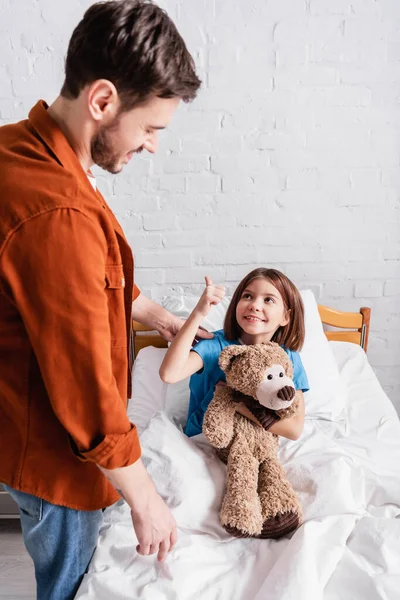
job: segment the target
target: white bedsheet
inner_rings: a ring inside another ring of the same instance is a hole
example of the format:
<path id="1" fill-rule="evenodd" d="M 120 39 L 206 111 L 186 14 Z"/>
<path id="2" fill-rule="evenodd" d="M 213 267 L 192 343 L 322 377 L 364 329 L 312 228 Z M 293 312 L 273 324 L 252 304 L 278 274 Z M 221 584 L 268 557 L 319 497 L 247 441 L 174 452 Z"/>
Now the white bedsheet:
<path id="1" fill-rule="evenodd" d="M 220 463 L 202 437 L 187 439 L 162 412 L 156 412 L 141 437 L 144 459 L 159 491 L 173 510 L 179 526 L 179 542 L 165 563 L 160 565 L 154 557 L 140 557 L 135 550 L 136 540 L 131 525 L 128 507 L 122 501 L 107 511 L 97 550 L 76 598 L 82 600 L 140 599 L 151 600 L 331 600 L 398 600 L 400 596 L 400 424 L 395 410 L 380 386 L 362 350 L 353 344 L 331 343 L 347 393 L 347 420 L 335 423 L 318 420 L 306 420 L 304 432 L 299 442 L 280 440 L 280 458 L 294 487 L 299 494 L 304 508 L 305 524 L 290 537 L 279 540 L 238 540 L 230 537 L 219 525 L 218 513 L 223 487 L 225 467 Z"/>

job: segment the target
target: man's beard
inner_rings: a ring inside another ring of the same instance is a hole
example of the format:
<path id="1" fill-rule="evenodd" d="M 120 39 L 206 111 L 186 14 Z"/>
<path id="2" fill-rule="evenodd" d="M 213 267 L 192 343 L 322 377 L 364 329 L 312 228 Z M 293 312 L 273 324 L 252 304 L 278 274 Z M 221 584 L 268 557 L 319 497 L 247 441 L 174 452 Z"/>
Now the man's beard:
<path id="1" fill-rule="evenodd" d="M 108 125 L 101 127 L 91 140 L 91 155 L 94 163 L 103 169 L 113 174 L 119 173 L 122 169 L 122 165 L 118 165 L 122 157 L 119 153 L 114 150 L 112 141 L 113 137 L 112 133 L 118 128 L 119 123 L 119 119 L 117 116 L 114 121 Z M 139 153 L 144 149 L 141 147 L 132 152 Z"/>

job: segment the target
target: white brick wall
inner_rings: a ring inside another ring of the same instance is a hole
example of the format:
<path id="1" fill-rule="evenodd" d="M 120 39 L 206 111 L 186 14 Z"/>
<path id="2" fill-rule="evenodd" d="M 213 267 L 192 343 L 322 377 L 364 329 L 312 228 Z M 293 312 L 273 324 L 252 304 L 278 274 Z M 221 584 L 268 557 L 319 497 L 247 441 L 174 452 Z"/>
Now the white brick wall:
<path id="1" fill-rule="evenodd" d="M 171 292 L 199 293 L 206 272 L 232 290 L 239 279 L 255 265 L 268 265 L 283 269 L 299 287 L 312 287 L 320 302 L 349 311 L 365 305 L 373 307 L 369 356 L 385 389 L 400 411 L 400 169 L 399 165 L 400 87 L 400 0 L 165 0 L 160 3 L 175 20 L 196 60 L 204 85 L 194 104 L 181 107 L 168 131 L 162 134 L 159 153 L 154 159 L 141 155 L 115 179 L 98 171 L 100 187 L 120 218 L 136 254 L 138 284 L 156 300 Z M 51 103 L 61 87 L 63 60 L 70 34 L 91 0 L 59 2 L 52 0 L 0 0 L 0 123 L 8 123 L 24 117 L 39 96 Z"/>

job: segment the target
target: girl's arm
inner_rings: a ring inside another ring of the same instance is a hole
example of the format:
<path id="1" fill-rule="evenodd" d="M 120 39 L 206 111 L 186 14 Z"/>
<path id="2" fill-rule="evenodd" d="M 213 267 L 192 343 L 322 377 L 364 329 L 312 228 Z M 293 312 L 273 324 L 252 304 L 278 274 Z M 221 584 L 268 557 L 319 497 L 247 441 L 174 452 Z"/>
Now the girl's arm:
<path id="1" fill-rule="evenodd" d="M 175 383 L 182 380 L 200 370 L 203 366 L 203 359 L 195 352 L 191 352 L 192 343 L 201 322 L 209 312 L 212 306 L 218 304 L 223 298 L 225 293 L 223 287 L 214 285 L 209 277 L 206 277 L 206 288 L 193 311 L 176 336 L 173 340 L 167 352 L 161 365 L 159 373 L 162 380 L 166 383 Z"/>
<path id="2" fill-rule="evenodd" d="M 293 440 L 299 439 L 303 431 L 305 410 L 303 393 L 299 390 L 297 390 L 298 400 L 298 411 L 295 416 L 285 419 L 281 419 L 268 428 L 268 431 L 277 435 Z M 260 422 L 256 419 L 248 408 L 242 403 L 235 404 L 236 411 L 261 426 Z"/>
<path id="3" fill-rule="evenodd" d="M 296 415 L 286 419 L 282 419 L 270 427 L 269 431 L 283 437 L 293 440 L 298 440 L 303 432 L 304 426 L 305 409 L 303 392 L 297 389 L 297 394 L 299 399 L 298 404 L 298 411 Z"/>
<path id="4" fill-rule="evenodd" d="M 159 370 L 160 378 L 166 383 L 171 384 L 182 380 L 200 370 L 203 366 L 203 361 L 199 354 L 191 351 L 193 340 L 199 325 L 203 318 L 202 316 L 197 314 L 195 308 L 172 342 L 166 354 Z"/>

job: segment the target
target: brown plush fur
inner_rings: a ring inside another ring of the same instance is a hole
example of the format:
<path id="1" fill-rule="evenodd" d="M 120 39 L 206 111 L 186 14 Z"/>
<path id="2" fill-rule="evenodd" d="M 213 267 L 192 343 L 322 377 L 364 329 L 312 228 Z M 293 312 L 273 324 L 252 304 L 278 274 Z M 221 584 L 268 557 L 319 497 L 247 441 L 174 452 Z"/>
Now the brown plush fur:
<path id="1" fill-rule="evenodd" d="M 218 386 L 204 417 L 203 432 L 211 445 L 218 449 L 218 454 L 227 464 L 227 474 L 225 492 L 220 513 L 221 523 L 229 531 L 234 531 L 238 536 L 271 537 L 279 537 L 293 530 L 301 523 L 302 513 L 299 501 L 286 477 L 277 457 L 278 437 L 252 422 L 236 412 L 232 398 L 234 390 L 253 397 L 266 369 L 273 364 L 281 364 L 285 369 L 289 377 L 293 377 L 293 369 L 285 351 L 276 344 L 272 343 L 252 346 L 228 346 L 220 355 L 220 365 L 227 375 L 227 386 Z M 281 418 L 287 418 L 297 413 L 299 400 L 297 391 L 294 401 L 289 408 L 277 411 Z"/>

